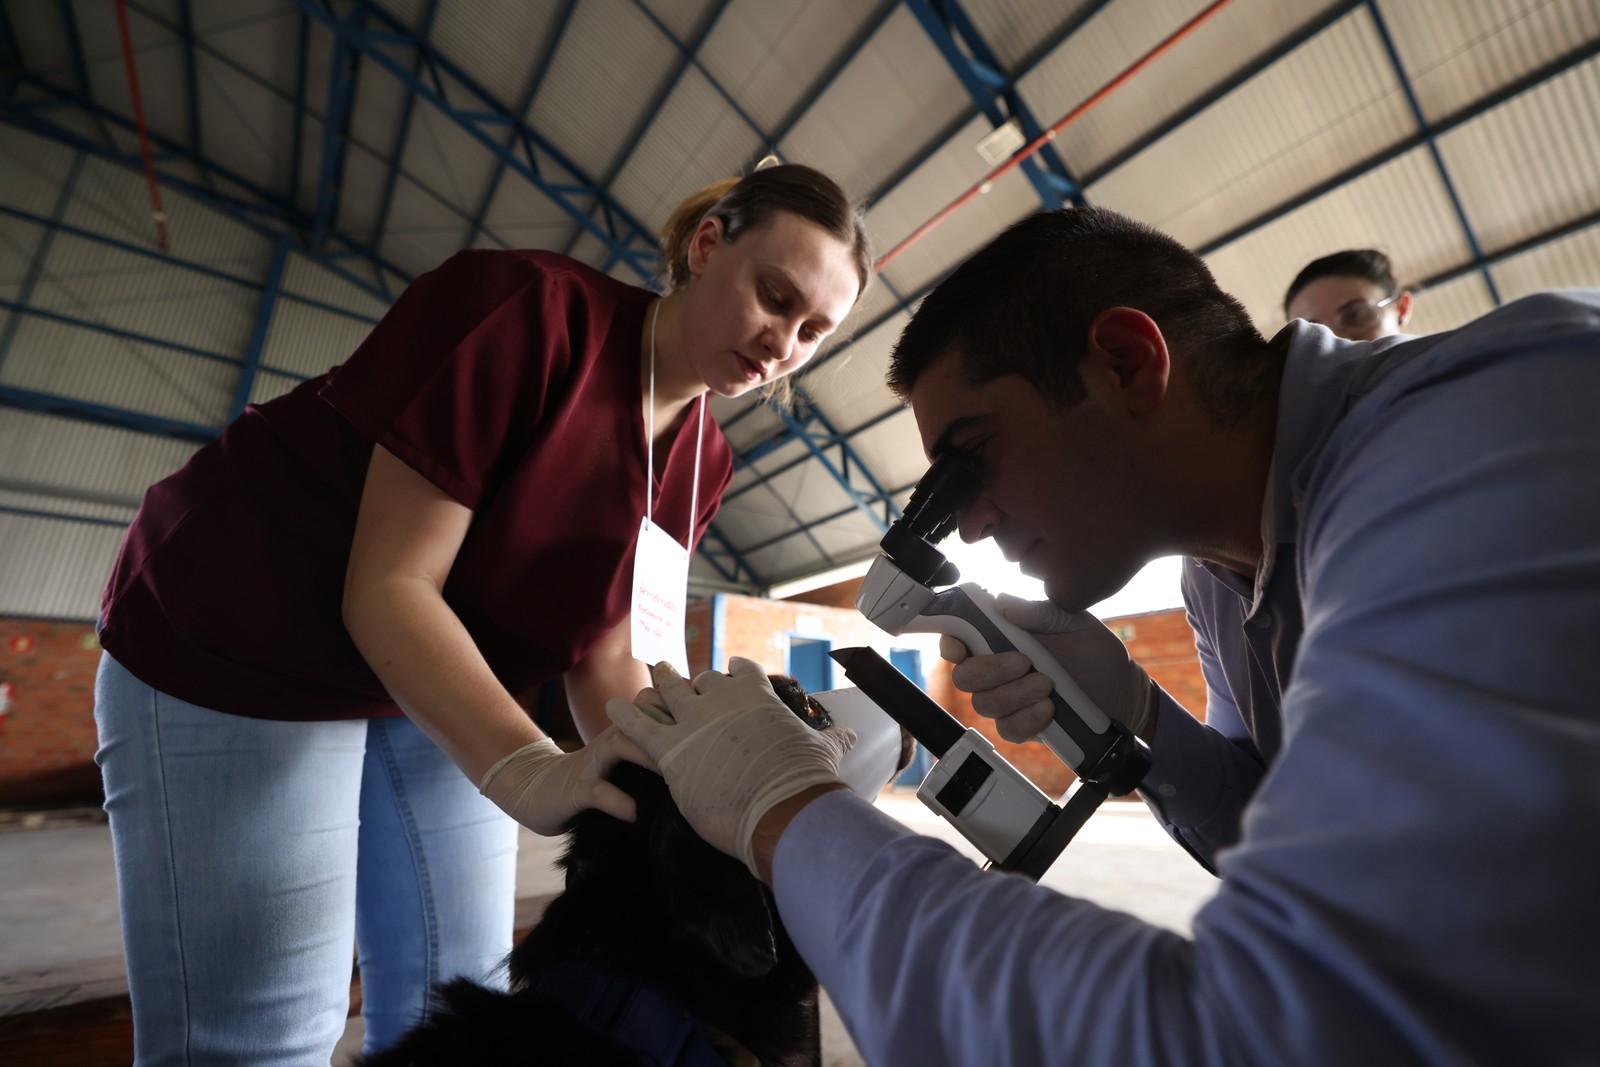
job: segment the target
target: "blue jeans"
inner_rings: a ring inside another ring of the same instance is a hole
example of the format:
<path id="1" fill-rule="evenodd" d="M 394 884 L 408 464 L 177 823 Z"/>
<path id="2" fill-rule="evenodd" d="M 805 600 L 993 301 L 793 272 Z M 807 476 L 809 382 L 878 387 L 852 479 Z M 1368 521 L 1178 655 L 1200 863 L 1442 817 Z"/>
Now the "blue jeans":
<path id="1" fill-rule="evenodd" d="M 251 719 L 200 708 L 153 690 L 105 654 L 95 686 L 99 752 L 115 856 L 138 1067 L 238 1064 L 326 1067 L 347 1022 L 353 949 L 359 957 L 366 1052 L 384 1048 L 429 1010 L 430 984 L 460 975 L 504 986 L 499 966 L 511 947 L 517 829 L 410 721 L 405 718 L 305 723 Z"/>

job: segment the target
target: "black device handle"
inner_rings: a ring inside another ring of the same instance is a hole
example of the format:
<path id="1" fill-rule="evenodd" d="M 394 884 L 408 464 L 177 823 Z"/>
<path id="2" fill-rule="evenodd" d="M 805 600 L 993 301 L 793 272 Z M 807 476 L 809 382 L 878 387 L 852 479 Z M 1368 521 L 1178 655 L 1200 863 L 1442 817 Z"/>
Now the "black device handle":
<path id="1" fill-rule="evenodd" d="M 872 648 L 863 646 L 832 649 L 829 654 L 844 670 L 847 678 L 892 718 L 905 728 L 937 758 L 941 758 L 965 733 L 965 727 L 923 692 L 917 685 L 896 669 Z"/>

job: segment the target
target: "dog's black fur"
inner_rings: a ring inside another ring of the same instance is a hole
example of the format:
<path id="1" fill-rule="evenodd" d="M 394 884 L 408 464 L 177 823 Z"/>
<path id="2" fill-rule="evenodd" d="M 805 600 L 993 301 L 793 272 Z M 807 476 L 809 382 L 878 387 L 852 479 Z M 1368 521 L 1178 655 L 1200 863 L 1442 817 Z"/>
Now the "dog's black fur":
<path id="1" fill-rule="evenodd" d="M 536 1064 L 634 1067 L 644 1061 L 576 1021 L 534 989 L 541 977 L 561 964 L 577 960 L 605 972 L 645 981 L 706 1027 L 731 1038 L 765 1065 L 800 1065 L 816 1057 L 816 982 L 781 926 L 770 891 L 739 862 L 703 842 L 683 818 L 658 774 L 621 762 L 608 777 L 637 800 L 637 821 L 628 824 L 596 811 L 584 811 L 571 822 L 569 843 L 560 863 L 566 872 L 565 891 L 550 902 L 540 922 L 509 955 L 511 993 L 501 993 L 461 978 L 441 987 L 437 1010 L 390 1049 L 360 1061 L 362 1067 L 426 1067 L 469 1064 L 484 1067 Z M 791 679 L 774 675 L 774 687 L 795 712 L 819 730 L 831 725 L 826 712 Z M 903 745 L 901 767 L 909 762 L 912 745 Z"/>

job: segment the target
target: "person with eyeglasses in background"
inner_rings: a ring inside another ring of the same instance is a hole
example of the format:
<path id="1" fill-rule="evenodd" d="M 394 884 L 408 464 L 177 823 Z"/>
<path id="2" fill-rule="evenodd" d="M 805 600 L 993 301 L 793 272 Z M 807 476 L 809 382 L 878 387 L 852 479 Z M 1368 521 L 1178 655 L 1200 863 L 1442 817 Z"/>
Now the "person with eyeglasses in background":
<path id="1" fill-rule="evenodd" d="M 1301 270 L 1285 293 L 1284 309 L 1287 320 L 1301 319 L 1328 327 L 1336 336 L 1353 341 L 1374 340 L 1400 334 L 1412 315 L 1412 295 L 1397 284 L 1388 256 L 1375 249 L 1348 249 L 1315 259 Z"/>

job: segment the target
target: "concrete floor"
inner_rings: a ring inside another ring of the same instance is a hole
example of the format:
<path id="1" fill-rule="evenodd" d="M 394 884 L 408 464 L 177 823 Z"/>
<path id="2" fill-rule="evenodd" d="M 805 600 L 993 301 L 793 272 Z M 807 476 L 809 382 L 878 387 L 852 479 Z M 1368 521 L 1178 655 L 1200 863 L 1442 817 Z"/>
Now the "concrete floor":
<path id="1" fill-rule="evenodd" d="M 109 832 L 104 823 L 11 830 L 0 834 L 0 869 L 5 871 L 6 892 L 0 894 L 0 975 L 57 963 L 121 955 Z M 1041 882 L 1061 892 L 1094 901 L 1180 932 L 1188 932 L 1194 912 L 1214 893 L 1216 881 L 1176 847 L 1138 802 L 1111 801 L 1093 817 Z M 558 892 L 560 887 L 552 864 L 560 844 L 524 831 L 519 855 L 518 895 L 529 896 Z M 923 808 L 910 791 L 893 790 L 880 797 L 880 807 L 919 832 L 941 837 L 969 855 L 978 855 L 945 824 Z M 863 1064 L 831 1004 L 824 999 L 823 1057 L 828 1067 L 856 1067 Z M 341 1064 L 360 1044 L 360 1020 L 353 1020 L 333 1064 Z"/>

